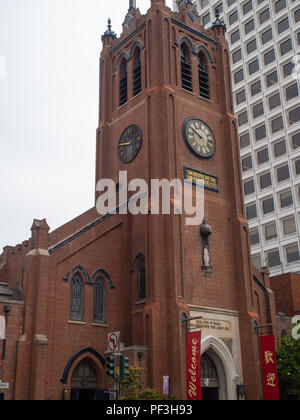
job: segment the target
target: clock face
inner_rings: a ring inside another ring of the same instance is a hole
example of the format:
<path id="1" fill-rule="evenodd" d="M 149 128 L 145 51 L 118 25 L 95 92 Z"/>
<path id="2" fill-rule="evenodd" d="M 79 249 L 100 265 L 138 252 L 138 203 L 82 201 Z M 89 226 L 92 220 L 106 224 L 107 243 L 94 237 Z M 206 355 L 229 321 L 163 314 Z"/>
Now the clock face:
<path id="1" fill-rule="evenodd" d="M 119 141 L 118 148 L 118 155 L 121 162 L 125 163 L 129 163 L 135 159 L 138 154 L 140 150 L 142 145 L 143 137 L 142 131 L 139 126 L 135 125 L 130 125 L 132 126 L 127 127 L 123 133 Z"/>
<path id="2" fill-rule="evenodd" d="M 191 151 L 198 157 L 207 159 L 212 157 L 216 150 L 216 145 L 214 136 L 210 128 L 204 122 L 197 118 L 189 118 L 184 122 L 183 127 L 183 134 L 185 142 Z"/>

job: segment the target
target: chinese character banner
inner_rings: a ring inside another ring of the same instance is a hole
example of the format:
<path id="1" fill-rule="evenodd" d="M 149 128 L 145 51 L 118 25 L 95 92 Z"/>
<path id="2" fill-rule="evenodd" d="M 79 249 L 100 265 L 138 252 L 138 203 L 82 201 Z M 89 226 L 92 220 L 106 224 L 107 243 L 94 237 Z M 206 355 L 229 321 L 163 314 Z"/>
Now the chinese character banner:
<path id="1" fill-rule="evenodd" d="M 279 400 L 279 394 L 278 377 L 277 368 L 276 353 L 275 340 L 273 335 L 269 336 L 264 336 L 260 337 L 262 364 L 264 383 L 264 392 L 265 400 Z"/>

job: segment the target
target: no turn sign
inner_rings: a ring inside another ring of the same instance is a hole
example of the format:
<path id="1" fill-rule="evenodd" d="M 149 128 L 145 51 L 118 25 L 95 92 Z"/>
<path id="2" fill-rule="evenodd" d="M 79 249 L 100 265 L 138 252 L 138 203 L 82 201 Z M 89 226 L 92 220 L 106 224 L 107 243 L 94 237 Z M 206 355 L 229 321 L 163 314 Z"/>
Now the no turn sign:
<path id="1" fill-rule="evenodd" d="M 119 352 L 120 346 L 120 332 L 113 332 L 108 334 L 108 351 L 111 353 Z"/>

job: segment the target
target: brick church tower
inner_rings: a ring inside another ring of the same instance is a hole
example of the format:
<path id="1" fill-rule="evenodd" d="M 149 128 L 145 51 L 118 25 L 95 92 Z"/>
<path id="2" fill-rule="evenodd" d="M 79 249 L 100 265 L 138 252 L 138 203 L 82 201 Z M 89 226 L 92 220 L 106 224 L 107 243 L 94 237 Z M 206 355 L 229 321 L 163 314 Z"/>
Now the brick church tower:
<path id="1" fill-rule="evenodd" d="M 0 322 L 7 327 L 0 330 L 5 343 L 0 364 L 0 382 L 8 385 L 0 397 L 7 399 L 103 399 L 104 390 L 112 389 L 111 379 L 105 376 L 105 358 L 108 354 L 107 339 L 109 332 L 120 331 L 121 353 L 129 357 L 131 365 L 145 367 L 145 384 L 162 392 L 164 375 L 171 378 L 171 393 L 179 399 L 186 399 L 186 336 L 188 330 L 202 330 L 201 380 L 204 400 L 263 399 L 263 392 L 258 327 L 275 324 L 275 306 L 267 271 L 258 272 L 252 267 L 249 248 L 248 227 L 244 212 L 236 121 L 233 112 L 229 56 L 225 35 L 226 27 L 218 15 L 210 30 L 204 30 L 192 2 L 188 0 L 179 1 L 179 13 L 172 12 L 162 0 L 152 0 L 147 15 L 142 15 L 132 0 L 123 25 L 123 32 L 118 39 L 112 30 L 111 22 L 102 38 L 103 48 L 100 59 L 100 105 L 96 150 L 96 206 L 52 232 L 45 220 L 34 220 L 31 238 L 15 247 L 5 247 L 0 259 Z M 129 182 L 139 179 L 149 186 L 152 180 L 180 180 L 182 185 L 201 184 L 204 191 L 204 214 L 198 225 L 187 225 L 185 214 L 154 214 L 150 200 L 143 214 L 125 214 L 123 206 L 134 191 L 127 192 L 124 174 Z M 99 180 L 111 179 L 119 186 L 113 194 L 119 211 L 103 216 L 97 212 L 100 197 Z M 271 325 L 264 333 L 274 333 Z"/>
<path id="2" fill-rule="evenodd" d="M 146 287 L 144 299 L 138 299 L 138 279 L 134 273 L 138 266 L 133 265 L 130 293 L 131 328 L 127 332 L 127 338 L 133 345 L 145 345 L 149 352 L 148 357 L 149 386 L 160 388 L 163 375 L 171 375 L 174 394 L 185 397 L 185 327 L 196 328 L 205 325 L 204 332 L 203 349 L 207 348 L 207 363 L 212 363 L 218 372 L 218 398 L 235 398 L 237 386 L 244 384 L 247 398 L 262 398 L 262 388 L 258 337 L 254 330 L 254 321 L 259 322 L 259 305 L 263 305 L 265 311 L 272 306 L 267 292 L 258 299 L 257 285 L 254 281 L 249 251 L 248 228 L 244 212 L 236 121 L 234 117 L 228 48 L 225 38 L 226 27 L 218 15 L 212 29 L 206 32 L 200 25 L 198 15 L 190 0 L 179 2 L 179 13 L 172 13 L 163 0 L 151 0 L 151 9 L 142 17 L 132 1 L 123 26 L 123 33 L 118 40 L 109 27 L 103 38 L 103 49 L 100 62 L 100 109 L 96 159 L 96 181 L 107 177 L 117 181 L 119 171 L 127 171 L 129 180 L 142 177 L 150 186 L 152 179 L 205 179 L 205 218 L 208 224 L 197 227 L 186 226 L 183 217 L 178 215 L 153 215 L 143 216 L 123 216 L 128 242 L 126 252 L 130 261 L 137 263 L 141 255 L 146 267 Z M 205 265 L 203 244 L 209 239 L 209 263 Z M 185 319 L 200 317 L 202 321 L 181 322 Z M 209 388 L 206 395 L 214 395 Z"/>

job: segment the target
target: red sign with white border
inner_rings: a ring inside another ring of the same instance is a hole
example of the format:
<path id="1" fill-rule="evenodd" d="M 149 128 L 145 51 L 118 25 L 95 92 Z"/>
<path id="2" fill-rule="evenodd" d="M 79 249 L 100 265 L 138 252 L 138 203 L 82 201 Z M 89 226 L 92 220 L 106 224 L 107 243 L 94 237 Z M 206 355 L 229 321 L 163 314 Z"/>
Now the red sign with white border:
<path id="1" fill-rule="evenodd" d="M 107 348 L 110 353 L 119 352 L 120 346 L 120 332 L 113 332 L 108 334 L 108 346 Z"/>

